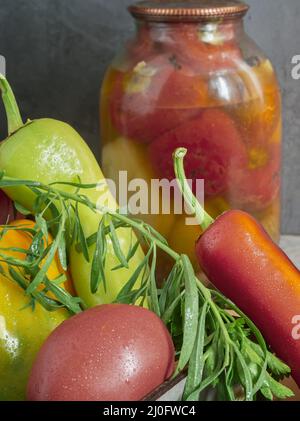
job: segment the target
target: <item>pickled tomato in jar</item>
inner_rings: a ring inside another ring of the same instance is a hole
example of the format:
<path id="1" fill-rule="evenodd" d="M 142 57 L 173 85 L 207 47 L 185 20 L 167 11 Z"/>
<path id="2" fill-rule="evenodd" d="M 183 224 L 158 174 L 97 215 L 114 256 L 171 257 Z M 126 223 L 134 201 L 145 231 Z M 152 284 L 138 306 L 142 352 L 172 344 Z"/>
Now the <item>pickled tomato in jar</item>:
<path id="1" fill-rule="evenodd" d="M 128 180 L 143 179 L 150 188 L 152 179 L 171 181 L 175 178 L 172 157 L 174 150 L 179 147 L 186 147 L 188 152 L 185 162 L 187 179 L 204 181 L 205 207 L 215 217 L 232 207 L 248 211 L 261 221 L 265 228 L 275 241 L 279 240 L 280 227 L 281 140 L 282 136 L 281 97 L 278 82 L 271 62 L 245 32 L 243 19 L 249 7 L 238 1 L 192 2 L 188 8 L 185 2 L 148 2 L 135 3 L 129 9 L 136 22 L 136 33 L 114 60 L 108 70 L 101 91 L 102 166 L 106 177 L 113 179 L 118 183 L 119 171 L 127 171 Z M 176 251 L 188 254 L 195 265 L 194 244 L 201 233 L 199 227 L 186 227 L 186 215 L 174 213 L 175 203 L 171 203 L 171 210 L 169 214 L 147 212 L 136 216 L 148 222 L 164 236 Z"/>

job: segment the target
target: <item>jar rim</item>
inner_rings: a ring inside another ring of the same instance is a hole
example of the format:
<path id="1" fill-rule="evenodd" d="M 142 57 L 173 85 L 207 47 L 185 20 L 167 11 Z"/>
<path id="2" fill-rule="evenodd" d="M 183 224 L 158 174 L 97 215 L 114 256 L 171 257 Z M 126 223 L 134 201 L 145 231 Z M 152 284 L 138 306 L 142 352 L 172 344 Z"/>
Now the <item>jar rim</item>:
<path id="1" fill-rule="evenodd" d="M 151 21 L 169 22 L 176 21 L 200 21 L 214 19 L 222 19 L 239 17 L 243 17 L 249 9 L 249 5 L 239 0 L 184 0 L 186 1 L 180 0 L 154 0 L 150 1 L 138 1 L 127 8 L 134 18 Z"/>

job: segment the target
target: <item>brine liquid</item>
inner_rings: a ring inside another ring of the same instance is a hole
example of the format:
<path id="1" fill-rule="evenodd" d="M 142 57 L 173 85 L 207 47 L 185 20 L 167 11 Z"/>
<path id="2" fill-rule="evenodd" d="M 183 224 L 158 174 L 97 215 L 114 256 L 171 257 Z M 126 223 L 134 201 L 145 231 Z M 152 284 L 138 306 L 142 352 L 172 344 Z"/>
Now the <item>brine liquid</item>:
<path id="1" fill-rule="evenodd" d="M 222 77 L 209 82 L 208 91 L 201 90 L 201 86 L 207 86 L 207 82 L 203 83 L 203 78 L 190 78 L 190 85 L 175 85 L 179 80 L 173 79 L 174 86 L 181 86 L 177 91 L 165 90 L 164 94 L 151 88 L 151 75 L 149 82 L 147 73 L 141 78 L 114 70 L 108 73 L 102 92 L 101 115 L 102 143 L 102 166 L 106 177 L 114 179 L 118 183 L 119 171 L 128 171 L 128 181 L 137 178 L 142 178 L 150 185 L 152 179 L 172 177 L 172 152 L 179 146 L 186 146 L 191 157 L 186 161 L 188 175 L 204 177 L 206 184 L 205 208 L 214 218 L 229 209 L 236 208 L 248 211 L 260 221 L 274 240 L 278 242 L 280 230 L 280 181 L 282 124 L 281 119 L 280 97 L 276 81 L 268 60 L 255 69 L 259 83 L 257 88 L 250 75 L 243 75 L 240 85 L 234 77 L 231 86 L 228 81 L 222 85 Z M 188 254 L 195 265 L 194 245 L 201 232 L 198 226 L 186 226 L 186 215 L 153 215 L 149 214 L 140 216 L 166 237 L 172 247 L 179 252 Z M 167 85 L 169 79 L 165 78 L 162 84 Z M 123 90 L 122 95 L 118 95 L 118 89 Z"/>

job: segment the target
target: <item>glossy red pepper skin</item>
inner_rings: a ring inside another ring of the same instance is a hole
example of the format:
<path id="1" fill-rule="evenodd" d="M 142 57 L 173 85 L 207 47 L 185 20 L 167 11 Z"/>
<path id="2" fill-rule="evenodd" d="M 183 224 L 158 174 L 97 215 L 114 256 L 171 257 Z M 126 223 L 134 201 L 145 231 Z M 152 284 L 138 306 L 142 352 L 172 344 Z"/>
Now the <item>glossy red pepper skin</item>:
<path id="1" fill-rule="evenodd" d="M 275 353 L 291 367 L 293 377 L 300 387 L 300 341 L 293 337 L 293 318 L 300 315 L 300 272 L 283 252 L 270 238 L 259 223 L 247 213 L 240 211 L 229 211 L 221 216 L 202 234 L 196 245 L 196 254 L 202 268 L 210 280 L 218 289 L 235 303 L 259 328 Z"/>

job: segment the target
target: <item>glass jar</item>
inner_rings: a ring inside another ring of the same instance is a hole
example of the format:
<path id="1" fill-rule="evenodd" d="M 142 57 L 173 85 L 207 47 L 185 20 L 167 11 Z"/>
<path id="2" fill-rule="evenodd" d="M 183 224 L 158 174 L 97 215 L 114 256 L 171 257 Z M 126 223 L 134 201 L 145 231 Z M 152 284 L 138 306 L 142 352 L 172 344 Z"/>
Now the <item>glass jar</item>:
<path id="1" fill-rule="evenodd" d="M 232 207 L 251 212 L 264 226 L 275 241 L 279 240 L 280 224 L 280 187 L 282 127 L 280 90 L 271 62 L 244 31 L 243 18 L 249 7 L 237 1 L 138 2 L 129 9 L 136 21 L 136 33 L 113 62 L 108 70 L 103 84 L 101 97 L 102 163 L 105 176 L 118 182 L 119 171 L 127 171 L 129 181 L 138 178 L 144 179 L 149 185 L 152 179 L 174 179 L 172 154 L 175 149 L 182 146 L 188 149 L 185 165 L 188 179 L 205 179 L 205 208 L 214 218 Z M 178 252 L 187 253 L 195 263 L 194 244 L 201 233 L 199 226 L 186 226 L 186 215 L 140 215 L 161 233 Z"/>

